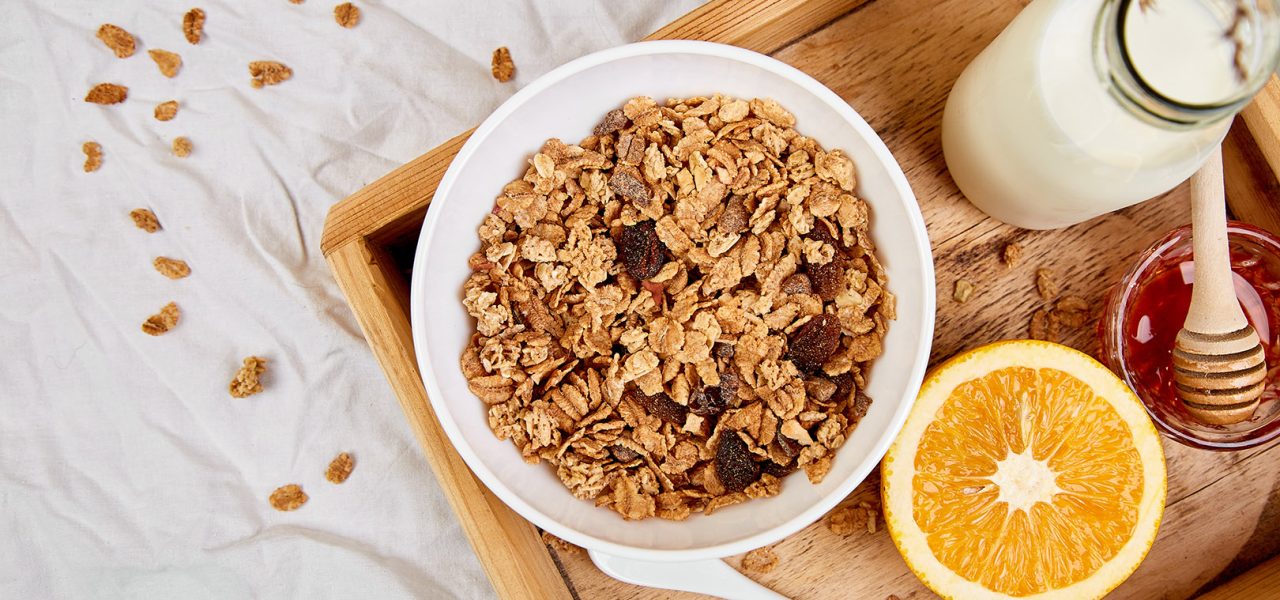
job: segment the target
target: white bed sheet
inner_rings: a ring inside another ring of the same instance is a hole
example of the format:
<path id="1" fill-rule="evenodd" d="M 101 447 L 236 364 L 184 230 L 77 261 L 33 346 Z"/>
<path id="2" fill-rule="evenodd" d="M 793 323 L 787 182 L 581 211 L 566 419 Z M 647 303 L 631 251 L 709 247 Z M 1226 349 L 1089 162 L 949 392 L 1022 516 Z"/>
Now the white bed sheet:
<path id="1" fill-rule="evenodd" d="M 520 86 L 564 61 L 638 38 L 697 6 L 698 0 L 631 2 L 603 0 L 358 1 L 364 17 L 354 30 L 340 29 L 331 15 L 336 0 L 150 1 L 7 0 L 0 15 L 0 598 L 489 597 L 493 594 L 318 250 L 325 213 L 334 202 L 480 120 Z M 229 398 L 226 385 L 243 357 L 257 354 L 270 360 L 265 392 L 246 399 Z M 259 59 L 279 60 L 294 68 L 294 79 L 267 89 L 251 89 L 246 64 Z M 93 36 L 99 24 L 120 24 L 140 39 L 138 54 L 118 60 Z M 172 299 L 184 312 L 178 328 L 158 338 L 142 334 L 139 323 Z M 302 484 L 311 501 L 295 512 L 276 512 L 265 498 L 286 482 Z M 105 81 L 129 85 L 128 101 L 100 107 L 81 101 L 92 84 Z M 490 52 L 508 45 L 519 69 L 515 81 L 499 84 L 489 74 Z M 204 42 L 190 46 L 179 31 L 182 14 L 193 5 L 207 11 Z M 322 477 L 329 460 L 343 450 L 356 455 L 356 472 L 341 486 Z M 165 79 L 145 52 L 153 47 L 179 52 L 185 63 L 177 78 Z M 151 268 L 151 259 L 161 255 L 185 259 L 194 271 L 188 279 L 170 281 Z M 134 228 L 127 213 L 137 206 L 154 209 L 165 229 L 152 235 Z M 99 141 L 106 156 L 99 172 L 83 173 L 81 143 Z M 177 119 L 162 123 L 151 117 L 154 105 L 171 98 L 182 104 Z M 186 159 L 171 156 L 170 140 L 189 136 L 195 151 Z"/>

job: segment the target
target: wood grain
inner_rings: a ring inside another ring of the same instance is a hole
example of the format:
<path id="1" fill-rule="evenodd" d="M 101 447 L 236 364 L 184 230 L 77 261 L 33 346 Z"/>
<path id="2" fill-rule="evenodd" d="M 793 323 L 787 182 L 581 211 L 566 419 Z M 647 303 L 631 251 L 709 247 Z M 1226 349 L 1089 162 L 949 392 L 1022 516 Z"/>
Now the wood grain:
<path id="1" fill-rule="evenodd" d="M 654 35 L 715 39 L 768 52 L 816 77 L 849 102 L 879 133 L 906 171 L 928 224 L 937 269 L 939 309 L 931 362 L 994 339 L 1025 338 L 1031 313 L 1046 304 L 1034 291 L 1035 270 L 1050 268 L 1063 292 L 1085 297 L 1097 311 L 1112 286 L 1143 248 L 1166 232 L 1189 221 L 1188 193 L 1185 185 L 1149 202 L 1069 228 L 1045 232 L 1021 231 L 986 218 L 963 198 L 948 174 L 941 153 L 939 127 L 946 94 L 963 68 L 1026 3 L 1019 0 L 944 0 L 927 4 L 898 0 L 864 2 L 712 2 Z M 1170 488 L 1164 525 L 1147 561 L 1113 596 L 1120 598 L 1187 598 L 1248 571 L 1280 550 L 1280 451 L 1277 445 L 1236 453 L 1204 452 L 1165 442 Z M 429 436 L 433 421 L 419 383 L 403 307 L 403 277 L 380 252 L 385 245 L 414 233 L 448 161 L 466 139 L 464 134 L 348 198 L 331 212 L 322 244 L 412 422 L 420 436 Z M 783 564 L 759 581 L 797 598 L 933 598 L 908 570 L 881 527 L 875 534 L 834 535 L 821 520 L 774 546 Z M 1248 211 L 1275 197 L 1275 175 L 1249 130 L 1240 125 L 1224 146 L 1229 195 L 1246 199 L 1235 215 L 1256 222 L 1268 211 Z M 691 598 L 697 596 L 641 588 L 614 581 L 596 570 L 583 553 L 553 552 L 578 598 Z M 1089 327 L 1061 332 L 1063 343 L 1096 354 L 1096 333 Z M 531 535 L 496 516 L 505 510 L 484 490 L 484 510 L 500 524 L 489 530 Z M 871 476 L 844 503 L 876 500 L 878 475 Z M 1023 246 L 1023 261 L 1010 268 L 999 260 L 1000 249 L 1009 242 Z M 963 305 L 952 300 L 952 288 L 960 278 L 975 284 L 978 292 Z M 452 463 L 437 469 L 439 478 L 475 479 Z M 796 42 L 793 34 L 840 14 L 840 19 Z M 424 443 L 429 455 L 440 450 L 442 434 Z M 732 18 L 716 17 L 732 5 Z M 376 287 L 373 297 L 355 288 Z M 400 332 L 372 331 L 400 327 Z"/>
<path id="2" fill-rule="evenodd" d="M 1280 557 L 1276 557 L 1263 564 L 1256 567 L 1240 577 L 1222 586 L 1203 595 L 1199 596 L 1199 600 L 1254 600 L 1268 598 L 1280 598 Z"/>

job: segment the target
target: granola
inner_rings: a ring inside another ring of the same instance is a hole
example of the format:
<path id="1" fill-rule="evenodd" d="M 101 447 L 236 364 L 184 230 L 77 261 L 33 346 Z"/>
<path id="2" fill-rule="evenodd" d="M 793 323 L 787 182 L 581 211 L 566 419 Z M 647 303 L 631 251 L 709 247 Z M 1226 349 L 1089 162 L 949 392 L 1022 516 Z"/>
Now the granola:
<path id="1" fill-rule="evenodd" d="M 182 65 L 182 60 L 179 54 L 165 50 L 157 49 L 152 49 L 147 51 L 155 63 L 160 71 L 166 78 L 174 78 Z"/>
<path id="2" fill-rule="evenodd" d="M 346 452 L 342 452 L 333 459 L 326 470 L 325 476 L 327 480 L 333 483 L 338 484 L 344 483 L 350 475 L 354 468 L 355 463 L 351 455 Z"/>
<path id="3" fill-rule="evenodd" d="M 493 51 L 491 62 L 491 72 L 493 77 L 500 82 L 507 82 L 514 76 L 515 70 L 515 66 L 508 48 L 504 46 L 498 48 Z"/>
<path id="4" fill-rule="evenodd" d="M 136 50 L 136 41 L 134 37 L 124 29 L 112 24 L 102 24 L 97 32 L 97 37 L 119 58 L 128 58 L 134 54 Z"/>
<path id="5" fill-rule="evenodd" d="M 138 208 L 130 212 L 130 216 L 136 227 L 152 234 L 161 228 L 157 217 L 151 210 L 144 208 Z"/>
<path id="6" fill-rule="evenodd" d="M 251 77 L 251 87 L 256 88 L 262 88 L 269 85 L 275 85 L 291 78 L 293 73 L 291 69 L 282 63 L 275 61 L 254 61 L 249 63 L 249 70 Z"/>
<path id="7" fill-rule="evenodd" d="M 128 92 L 128 87 L 122 85 L 111 83 L 100 83 L 91 88 L 85 97 L 85 102 L 104 105 L 117 104 L 122 102 L 127 98 Z"/>
<path id="8" fill-rule="evenodd" d="M 154 118 L 160 121 L 168 121 L 173 119 L 177 114 L 179 106 L 177 100 L 170 100 L 157 105 L 154 110 Z"/>
<path id="9" fill-rule="evenodd" d="M 158 313 L 151 316 L 146 319 L 141 326 L 142 331 L 152 336 L 158 336 L 167 332 L 176 326 L 180 320 L 181 312 L 176 303 L 170 302 L 163 307 Z"/>
<path id="10" fill-rule="evenodd" d="M 496 437 L 511 440 L 528 463 L 548 462 L 572 494 L 635 520 L 652 517 L 676 520 L 779 493 L 782 478 L 799 469 L 815 484 L 826 476 L 834 456 L 871 404 L 864 392 L 869 365 L 882 353 L 884 335 L 897 306 L 870 236 L 869 206 L 856 195 L 856 167 L 842 150 L 829 151 L 794 129 L 795 117 L 771 99 L 742 100 L 716 95 L 665 102 L 637 96 L 604 117 L 590 136 L 574 146 L 550 138 L 532 158 L 522 178 L 508 183 L 478 230 L 482 248 L 467 261 L 473 272 L 464 285 L 463 304 L 477 327 L 460 361 L 471 390 L 487 407 L 489 424 Z"/>
<path id="11" fill-rule="evenodd" d="M 82 150 L 86 157 L 84 162 L 83 169 L 86 173 L 95 171 L 99 169 L 102 163 L 103 154 L 101 145 L 93 141 L 88 141 L 83 143 Z"/>
<path id="12" fill-rule="evenodd" d="M 243 398 L 261 392 L 263 388 L 259 377 L 266 371 L 266 359 L 254 355 L 243 359 L 243 366 L 238 370 L 229 386 L 230 395 L 237 398 Z"/>
<path id="13" fill-rule="evenodd" d="M 345 28 L 352 28 L 356 26 L 360 20 L 361 14 L 360 9 L 351 3 L 347 2 L 335 6 L 334 11 L 334 17 L 336 22 L 341 26 Z"/>
<path id="14" fill-rule="evenodd" d="M 762 574 L 771 572 L 779 564 L 779 558 L 775 552 L 769 547 L 764 547 L 750 551 L 744 555 L 741 564 L 743 570 Z"/>
<path id="15" fill-rule="evenodd" d="M 184 14 L 182 26 L 183 33 L 186 40 L 193 45 L 200 43 L 203 35 L 203 29 L 206 17 L 205 12 L 199 8 L 193 8 Z"/>
<path id="16" fill-rule="evenodd" d="M 187 137 L 179 136 L 172 141 L 172 152 L 175 156 L 185 158 L 191 154 L 193 147 L 191 142 Z"/>
<path id="17" fill-rule="evenodd" d="M 295 510 L 307 502 L 309 498 L 298 484 L 288 484 L 275 489 L 269 497 L 269 502 L 273 508 L 279 511 L 290 511 Z"/>
<path id="18" fill-rule="evenodd" d="M 191 271 L 189 266 L 185 261 L 161 256 L 154 259 L 153 264 L 156 271 L 168 278 L 173 279 L 181 279 L 190 275 Z"/>

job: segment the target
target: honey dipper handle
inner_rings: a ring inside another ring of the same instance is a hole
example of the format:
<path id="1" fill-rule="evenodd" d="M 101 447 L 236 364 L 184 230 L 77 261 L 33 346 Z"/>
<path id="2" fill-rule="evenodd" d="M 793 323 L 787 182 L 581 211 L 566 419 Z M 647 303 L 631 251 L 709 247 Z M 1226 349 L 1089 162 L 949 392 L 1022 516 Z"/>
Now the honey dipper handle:
<path id="1" fill-rule="evenodd" d="M 1204 164 L 1191 178 L 1194 266 L 1194 280 L 1191 303 L 1184 328 L 1193 332 L 1209 334 L 1224 334 L 1243 329 L 1248 323 L 1235 295 L 1226 224 L 1225 198 L 1221 149 L 1216 147 Z"/>

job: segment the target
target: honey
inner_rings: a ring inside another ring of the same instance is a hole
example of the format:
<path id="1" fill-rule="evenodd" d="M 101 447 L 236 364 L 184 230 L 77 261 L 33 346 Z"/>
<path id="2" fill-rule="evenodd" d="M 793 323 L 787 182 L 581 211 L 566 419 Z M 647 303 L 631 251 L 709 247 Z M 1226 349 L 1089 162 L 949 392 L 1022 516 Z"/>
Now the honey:
<path id="1" fill-rule="evenodd" d="M 1198 422 L 1184 410 L 1174 391 L 1171 352 L 1189 309 L 1194 272 L 1189 232 L 1185 227 L 1172 233 L 1148 250 L 1110 299 L 1099 329 L 1104 361 L 1127 381 L 1144 403 L 1154 420 L 1165 432 L 1189 445 L 1226 449 L 1253 445 L 1280 435 L 1280 247 L 1280 243 L 1272 236 L 1249 226 L 1233 223 L 1230 228 L 1232 269 L 1236 295 L 1250 323 L 1260 335 L 1270 372 L 1259 408 L 1249 421 L 1231 426 L 1214 426 Z"/>

